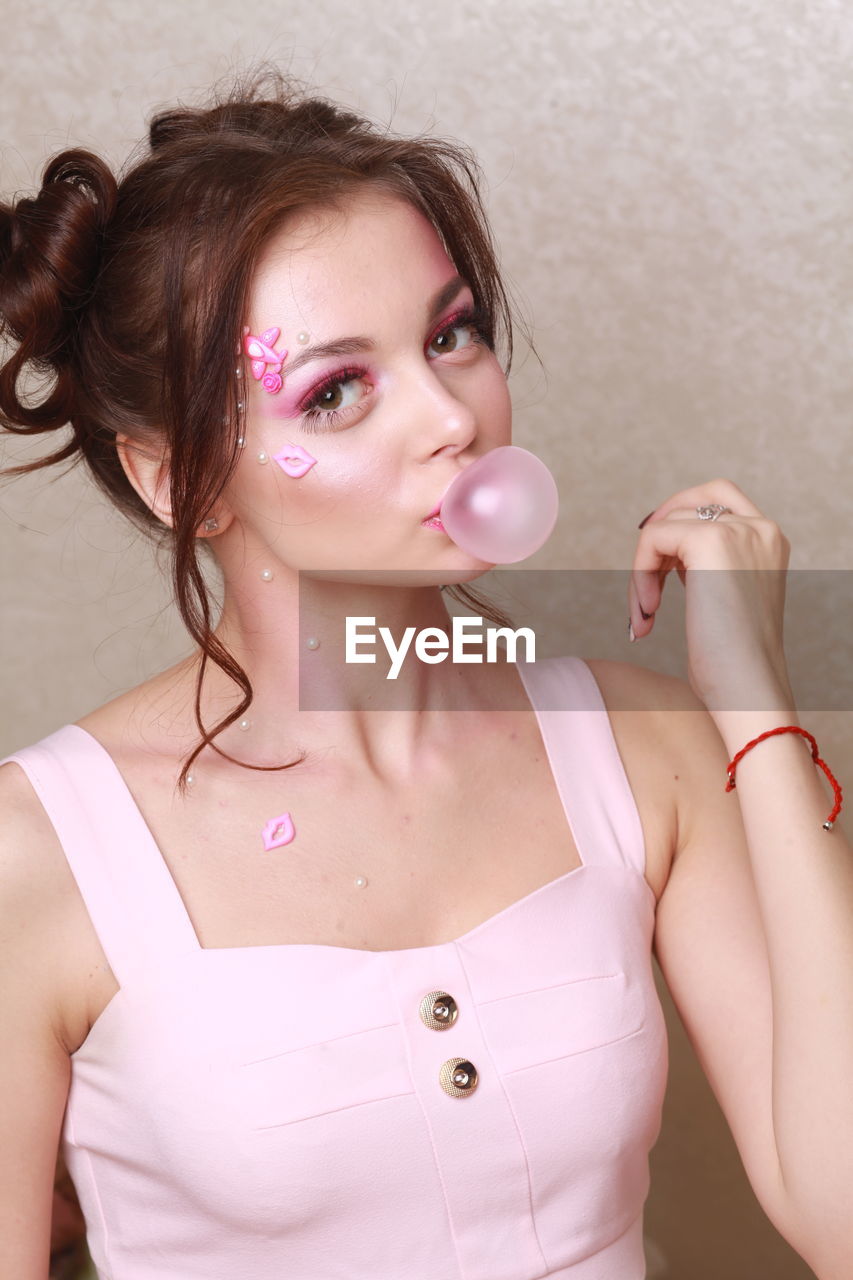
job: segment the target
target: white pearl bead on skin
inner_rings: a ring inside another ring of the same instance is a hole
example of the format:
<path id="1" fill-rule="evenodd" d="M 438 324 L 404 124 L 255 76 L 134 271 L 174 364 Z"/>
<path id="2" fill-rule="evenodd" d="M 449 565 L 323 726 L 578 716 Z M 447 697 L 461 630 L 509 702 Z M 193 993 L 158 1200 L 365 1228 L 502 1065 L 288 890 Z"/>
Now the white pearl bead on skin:
<path id="1" fill-rule="evenodd" d="M 297 336 L 297 341 L 302 345 L 306 344 L 310 340 L 310 336 L 307 332 L 301 331 Z"/>
<path id="2" fill-rule="evenodd" d="M 257 455 L 257 459 L 258 463 L 263 464 L 268 463 L 269 459 L 269 455 L 264 451 L 260 451 Z"/>
<path id="3" fill-rule="evenodd" d="M 356 887 L 366 887 L 368 883 L 367 878 L 363 876 L 357 876 L 354 883 Z"/>
<path id="4" fill-rule="evenodd" d="M 190 786 L 194 785 L 196 780 L 194 775 L 190 773 L 186 777 L 186 783 Z"/>
<path id="5" fill-rule="evenodd" d="M 260 576 L 262 580 L 268 582 L 273 579 L 273 574 L 272 570 L 268 569 L 261 570 Z"/>
<path id="6" fill-rule="evenodd" d="M 238 723 L 239 728 L 243 731 L 247 731 L 251 726 L 251 721 L 247 718 L 242 718 Z"/>
<path id="7" fill-rule="evenodd" d="M 320 643 L 319 639 L 315 637 L 309 637 L 306 641 L 306 647 L 312 650 L 315 650 L 319 647 Z"/>

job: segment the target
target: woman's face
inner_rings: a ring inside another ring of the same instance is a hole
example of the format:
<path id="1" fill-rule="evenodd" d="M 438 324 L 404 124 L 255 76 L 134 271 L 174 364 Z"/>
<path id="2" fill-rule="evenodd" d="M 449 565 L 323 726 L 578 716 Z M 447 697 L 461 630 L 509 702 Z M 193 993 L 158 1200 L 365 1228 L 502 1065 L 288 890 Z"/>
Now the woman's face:
<path id="1" fill-rule="evenodd" d="M 422 523 L 439 505 L 451 481 L 476 458 L 511 441 L 511 408 L 504 372 L 482 334 L 469 284 L 460 280 L 435 230 L 421 213 L 402 199 L 371 189 L 352 195 L 339 211 L 305 215 L 274 238 L 258 267 L 250 300 L 249 334 L 257 337 L 277 327 L 281 334 L 269 345 L 284 357 L 281 389 L 272 394 L 252 375 L 249 358 L 243 355 L 247 442 L 225 497 L 241 526 L 253 564 L 259 556 L 273 569 L 276 561 L 297 570 L 354 571 L 366 580 L 370 571 L 435 570 L 435 582 L 458 581 L 484 571 L 484 563 L 460 550 L 445 533 Z M 300 477 L 290 476 L 273 457 L 298 446 L 317 461 Z M 261 450 L 270 461 L 258 463 Z"/>

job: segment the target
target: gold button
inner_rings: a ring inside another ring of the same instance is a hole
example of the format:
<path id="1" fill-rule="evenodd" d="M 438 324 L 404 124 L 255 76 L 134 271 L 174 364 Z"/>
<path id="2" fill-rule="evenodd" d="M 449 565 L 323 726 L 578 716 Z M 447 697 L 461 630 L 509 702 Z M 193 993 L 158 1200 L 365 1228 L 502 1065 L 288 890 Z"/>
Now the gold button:
<path id="1" fill-rule="evenodd" d="M 444 991 L 433 991 L 424 997 L 420 1005 L 419 1012 L 421 1019 L 428 1028 L 439 1030 L 445 1029 L 456 1021 L 458 1014 L 458 1007 L 454 998 Z"/>
<path id="2" fill-rule="evenodd" d="M 448 1060 L 442 1065 L 439 1075 L 440 1084 L 445 1092 L 454 1097 L 466 1097 L 476 1089 L 478 1082 L 478 1072 L 472 1063 L 465 1059 L 456 1057 Z"/>

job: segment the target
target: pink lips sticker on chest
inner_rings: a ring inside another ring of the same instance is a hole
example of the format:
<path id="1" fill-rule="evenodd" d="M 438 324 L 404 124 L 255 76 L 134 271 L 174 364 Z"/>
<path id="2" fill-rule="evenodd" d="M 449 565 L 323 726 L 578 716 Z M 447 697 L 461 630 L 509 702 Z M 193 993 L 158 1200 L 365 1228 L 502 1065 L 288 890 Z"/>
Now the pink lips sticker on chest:
<path id="1" fill-rule="evenodd" d="M 273 455 L 274 459 L 289 476 L 296 478 L 303 476 L 318 461 L 304 449 L 298 445 L 287 444 L 282 450 Z"/>
<path id="2" fill-rule="evenodd" d="M 290 843 L 295 838 L 295 828 L 289 812 L 286 812 L 276 817 L 269 819 L 262 832 L 262 836 L 265 852 Z"/>

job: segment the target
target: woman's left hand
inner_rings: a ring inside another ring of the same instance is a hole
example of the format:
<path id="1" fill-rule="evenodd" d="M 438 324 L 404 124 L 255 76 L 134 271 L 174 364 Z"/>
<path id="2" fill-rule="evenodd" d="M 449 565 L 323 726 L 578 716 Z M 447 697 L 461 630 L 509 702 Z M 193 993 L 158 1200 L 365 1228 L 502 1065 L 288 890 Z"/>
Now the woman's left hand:
<path id="1" fill-rule="evenodd" d="M 786 576 L 791 546 L 777 524 L 767 518 L 731 480 L 719 479 L 678 492 L 653 511 L 644 524 L 638 541 L 629 589 L 630 620 L 637 640 L 651 632 L 667 576 L 674 568 L 685 587 L 689 685 L 709 710 L 754 709 L 765 704 L 764 697 L 793 701 L 783 647 L 783 624 Z M 700 519 L 696 509 L 717 504 L 729 509 L 714 519 Z"/>

